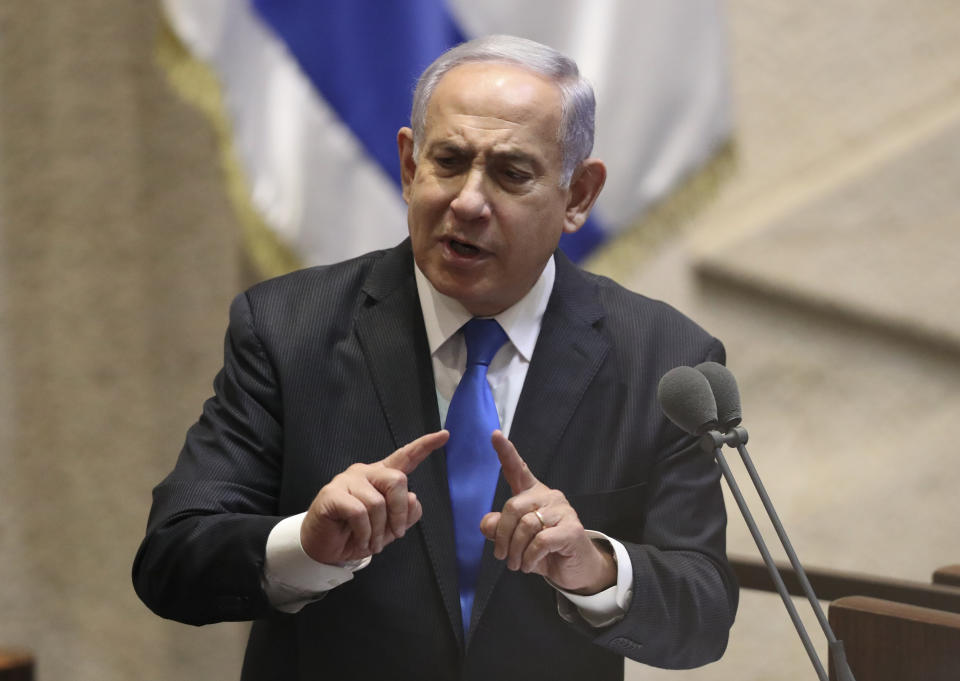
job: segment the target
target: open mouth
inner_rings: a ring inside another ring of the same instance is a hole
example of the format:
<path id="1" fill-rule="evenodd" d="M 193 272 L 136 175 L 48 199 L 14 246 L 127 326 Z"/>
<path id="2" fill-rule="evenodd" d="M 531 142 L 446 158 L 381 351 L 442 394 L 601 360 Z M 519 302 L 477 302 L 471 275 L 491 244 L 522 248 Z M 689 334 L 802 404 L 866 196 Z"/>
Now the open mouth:
<path id="1" fill-rule="evenodd" d="M 471 257 L 479 255 L 483 252 L 477 247 L 467 243 L 453 239 L 449 239 L 447 243 L 450 249 L 457 255 L 465 257 Z"/>

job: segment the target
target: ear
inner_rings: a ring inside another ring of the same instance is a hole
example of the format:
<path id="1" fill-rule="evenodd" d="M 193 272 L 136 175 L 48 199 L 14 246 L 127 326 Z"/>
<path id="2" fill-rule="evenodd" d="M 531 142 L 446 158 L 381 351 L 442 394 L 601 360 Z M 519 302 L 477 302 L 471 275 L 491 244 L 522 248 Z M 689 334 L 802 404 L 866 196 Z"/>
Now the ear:
<path id="1" fill-rule="evenodd" d="M 568 197 L 565 215 L 563 231 L 567 233 L 576 232 L 586 221 L 591 209 L 604 185 L 607 173 L 605 165 L 600 159 L 588 158 L 582 162 L 574 172 L 568 190 Z"/>
<path id="2" fill-rule="evenodd" d="M 417 164 L 414 155 L 413 131 L 408 127 L 403 127 L 398 131 L 397 138 L 398 151 L 401 170 L 402 196 L 405 202 L 409 202 L 409 194 L 416 171 Z"/>

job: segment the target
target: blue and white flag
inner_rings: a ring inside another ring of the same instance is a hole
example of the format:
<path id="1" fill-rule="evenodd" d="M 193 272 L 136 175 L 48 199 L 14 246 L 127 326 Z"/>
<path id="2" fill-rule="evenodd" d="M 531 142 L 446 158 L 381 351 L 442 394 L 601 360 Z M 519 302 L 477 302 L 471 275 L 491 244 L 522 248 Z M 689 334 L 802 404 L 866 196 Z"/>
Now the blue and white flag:
<path id="1" fill-rule="evenodd" d="M 420 72 L 441 52 L 466 38 L 505 32 L 537 40 L 572 56 L 596 91 L 598 103 L 594 155 L 608 163 L 608 181 L 586 226 L 560 243 L 575 261 L 639 218 L 648 207 L 709 158 L 728 138 L 732 129 L 724 36 L 718 0 L 403 0 L 163 0 L 169 24 L 185 46 L 217 74 L 233 138 L 232 143 L 254 205 L 263 220 L 305 265 L 328 263 L 398 243 L 406 234 L 406 208 L 401 198 L 395 131 L 408 123 L 413 87 Z"/>

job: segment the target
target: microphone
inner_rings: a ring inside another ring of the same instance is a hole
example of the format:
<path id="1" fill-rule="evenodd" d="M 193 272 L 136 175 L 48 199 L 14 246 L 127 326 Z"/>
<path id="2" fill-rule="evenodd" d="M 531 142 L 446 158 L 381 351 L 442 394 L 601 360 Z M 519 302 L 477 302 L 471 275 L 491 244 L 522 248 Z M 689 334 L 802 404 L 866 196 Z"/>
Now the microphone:
<path id="1" fill-rule="evenodd" d="M 741 411 L 739 391 L 733 373 L 717 362 L 704 362 L 695 368 L 676 367 L 663 376 L 658 386 L 658 395 L 664 415 L 688 433 L 701 437 L 701 447 L 708 453 L 712 451 L 756 543 L 773 582 L 798 633 L 820 681 L 828 681 L 827 675 L 783 582 L 771 555 L 722 452 L 723 444 L 737 448 L 809 601 L 828 640 L 830 654 L 841 681 L 855 681 L 846 659 L 842 641 L 837 640 L 819 603 L 745 447 L 748 437 L 747 430 L 741 426 Z M 704 393 L 704 386 L 710 394 Z"/>
<path id="2" fill-rule="evenodd" d="M 661 379 L 658 385 L 658 398 L 663 412 L 669 419 L 684 431 L 696 435 L 701 435 L 718 427 L 718 410 L 713 391 L 707 379 L 702 373 L 691 367 L 685 366 L 678 366 L 668 372 Z"/>
<path id="3" fill-rule="evenodd" d="M 721 364 L 714 362 L 704 362 L 694 368 L 705 377 L 709 384 L 715 399 L 718 417 L 721 432 L 727 432 L 741 423 L 741 406 L 739 392 L 736 381 L 731 371 Z"/>

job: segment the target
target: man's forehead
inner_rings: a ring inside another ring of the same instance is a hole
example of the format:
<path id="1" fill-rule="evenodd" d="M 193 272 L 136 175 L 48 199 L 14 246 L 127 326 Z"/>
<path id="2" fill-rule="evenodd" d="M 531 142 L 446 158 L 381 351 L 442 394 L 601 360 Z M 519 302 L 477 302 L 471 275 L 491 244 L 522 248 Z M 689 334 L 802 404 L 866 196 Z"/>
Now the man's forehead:
<path id="1" fill-rule="evenodd" d="M 561 114 L 562 100 L 560 91 L 556 84 L 547 77 L 515 64 L 499 62 L 470 62 L 455 67 L 446 73 L 439 81 L 428 103 L 427 114 L 454 114 L 477 117 L 475 123 L 480 125 L 483 119 L 501 121 L 505 124 L 521 124 L 536 118 L 555 118 L 558 123 Z"/>
<path id="2" fill-rule="evenodd" d="M 559 88 L 550 79 L 520 66 L 498 62 L 472 62 L 455 67 L 442 77 L 428 103 L 424 134 L 427 148 L 445 143 L 467 149 L 479 144 L 490 150 L 496 148 L 498 153 L 522 153 L 542 155 L 546 147 L 556 145 L 559 153 L 559 133 L 561 114 L 561 98 Z"/>

